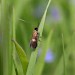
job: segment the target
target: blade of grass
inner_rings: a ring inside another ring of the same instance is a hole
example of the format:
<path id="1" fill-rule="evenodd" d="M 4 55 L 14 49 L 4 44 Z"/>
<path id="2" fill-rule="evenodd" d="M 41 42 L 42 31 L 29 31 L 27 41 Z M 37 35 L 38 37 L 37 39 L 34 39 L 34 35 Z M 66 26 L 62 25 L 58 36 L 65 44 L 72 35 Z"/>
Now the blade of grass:
<path id="1" fill-rule="evenodd" d="M 66 66 L 65 61 L 66 57 L 65 56 L 64 45 L 64 38 L 62 33 L 62 39 L 63 51 L 63 59 L 64 71 L 64 75 L 66 75 Z"/>
<path id="2" fill-rule="evenodd" d="M 27 55 L 28 59 L 30 56 L 30 48 L 28 44 L 29 44 L 27 37 L 27 32 L 24 26 L 25 25 L 20 25 L 20 27 L 22 35 L 22 39 L 24 40 L 24 44 L 25 48 L 23 48 L 27 50 L 25 51 Z M 26 38 L 26 39 L 25 40 L 25 38 Z"/>
<path id="3" fill-rule="evenodd" d="M 26 73 L 27 68 L 28 64 L 28 61 L 25 53 L 21 46 L 15 41 L 13 40 L 14 43 L 16 48 L 17 53 L 21 62 L 24 74 L 25 75 Z"/>
<path id="4" fill-rule="evenodd" d="M 40 33 L 39 37 L 40 36 L 42 36 L 43 29 L 45 21 L 48 8 L 51 2 L 51 0 L 49 0 L 46 8 L 44 14 L 42 18 L 39 26 L 38 33 Z"/>
<path id="5" fill-rule="evenodd" d="M 46 41 L 45 39 L 44 46 L 44 47 L 40 56 L 38 59 L 38 60 L 35 66 L 34 74 L 32 75 L 41 75 L 42 73 L 42 72 L 44 65 L 45 56 L 47 52 L 50 45 L 51 37 L 52 39 L 53 30 L 51 30 L 47 39 Z M 38 69 L 38 73 L 37 71 Z"/>
<path id="6" fill-rule="evenodd" d="M 11 18 L 12 22 L 12 25 L 13 23 L 12 28 L 12 34 L 13 32 L 12 38 L 15 39 L 16 39 L 16 35 L 14 34 L 16 34 L 16 30 L 14 29 L 16 29 L 15 18 L 15 8 L 13 6 L 13 11 L 12 20 Z M 14 60 L 16 56 L 15 55 L 15 48 L 14 43 L 12 49 L 13 49 L 13 53 L 12 56 L 13 54 L 13 58 Z M 15 72 L 16 75 L 16 73 L 14 67 L 15 69 L 15 65 L 13 63 L 13 72 Z M 11 40 L 11 39 L 10 38 L 10 40 Z M 14 74 L 15 73 L 13 73 L 13 74 Z"/>
<path id="7" fill-rule="evenodd" d="M 63 49 L 63 53 L 57 65 L 56 69 L 54 73 L 54 75 L 62 75 L 64 72 L 64 75 L 67 75 L 66 72 L 67 74 L 66 70 L 66 66 L 68 59 L 67 61 L 67 56 L 68 56 L 70 52 L 68 51 L 66 55 L 65 56 L 65 52 L 64 49 L 65 51 L 64 46 L 64 38 L 62 33 L 62 43 Z"/>
<path id="8" fill-rule="evenodd" d="M 2 0 L 1 3 L 1 22 L 2 28 L 3 32 L 2 30 L 3 36 L 2 40 L 3 38 L 2 42 L 3 40 L 3 45 L 2 43 L 3 47 L 3 51 L 2 49 L 3 53 L 3 75 L 10 75 L 11 74 L 12 75 L 12 64 L 13 66 L 12 59 L 12 46 L 10 38 L 11 38 L 12 34 L 12 30 L 9 28 L 12 28 L 12 23 L 10 26 L 9 22 L 10 10 L 9 12 L 10 7 L 12 9 L 11 7 L 13 6 L 9 4 L 12 2 L 9 0 L 5 1 L 7 0 Z"/>
<path id="9" fill-rule="evenodd" d="M 71 14 L 70 19 L 70 23 L 71 29 L 73 33 L 73 34 L 72 38 L 73 36 L 72 41 L 73 41 L 72 44 L 73 48 L 72 46 L 73 49 L 72 50 L 73 59 L 72 64 L 73 67 L 72 68 L 74 71 L 73 70 L 73 75 L 75 75 L 75 58 L 74 59 L 75 55 L 75 6 L 74 1 L 73 1 L 69 3 L 70 9 L 69 7 L 70 11 L 70 16 Z"/>
<path id="10" fill-rule="evenodd" d="M 37 51 L 32 52 L 31 56 L 27 70 L 26 75 L 33 75 L 33 72 L 36 61 L 37 53 L 39 51 L 35 50 Z"/>
<path id="11" fill-rule="evenodd" d="M 18 74 L 16 75 L 24 75 L 22 66 L 18 56 L 16 54 L 16 58 L 13 58 L 14 67 L 16 71 L 14 71 Z"/>
<path id="12" fill-rule="evenodd" d="M 3 59 L 2 50 L 3 52 L 2 47 L 2 30 L 1 17 L 1 3 L 0 6 L 0 67 L 1 65 L 0 71 L 0 75 L 3 75 L 3 60 L 2 57 Z"/>
<path id="13" fill-rule="evenodd" d="M 38 40 L 38 46 L 35 51 L 31 54 L 31 56 L 28 67 L 26 75 L 32 75 L 34 71 L 36 61 L 38 50 L 40 43 Z M 51 0 L 49 0 L 49 1 L 45 10 L 44 14 L 42 18 L 38 29 L 39 35 L 39 41 L 41 36 L 42 38 L 42 34 L 44 25 L 47 12 L 48 8 L 50 4 Z"/>
<path id="14" fill-rule="evenodd" d="M 14 43 L 13 44 L 13 61 L 14 65 L 13 66 L 15 67 L 13 67 L 15 71 L 15 74 L 18 75 L 24 75 L 22 66 L 19 60 L 17 60 L 18 58 L 17 53 L 16 55 Z M 13 6 L 13 25 L 12 29 L 13 33 L 13 38 L 14 40 L 16 36 L 15 35 L 15 27 L 16 23 L 15 16 L 15 8 Z M 14 75 L 14 74 L 13 73 L 13 75 Z"/>
<path id="15" fill-rule="evenodd" d="M 54 75 L 62 75 L 63 73 L 64 66 L 63 65 L 63 55 L 60 59 L 58 64 L 57 65 L 56 69 L 54 73 Z"/>
<path id="16" fill-rule="evenodd" d="M 3 38 L 2 42 L 3 40 L 4 46 L 5 48 L 3 49 L 2 47 L 3 51 L 3 73 L 4 71 L 3 75 L 6 75 L 4 74 L 8 75 L 8 62 L 7 53 L 6 48 L 5 50 L 6 46 L 5 35 L 7 35 L 7 34 L 3 32 Z M 1 22 L 3 31 L 5 30 L 6 31 L 5 27 L 4 26 L 5 22 L 6 24 L 6 18 L 5 20 L 6 15 L 6 11 L 7 12 L 5 7 L 7 7 L 6 4 L 5 0 L 2 0 L 1 3 Z M 4 12 L 5 12 L 5 13 L 4 14 Z M 7 40 L 8 40 L 8 39 L 7 38 Z M 2 43 L 2 45 L 3 45 L 3 44 Z M 7 60 L 6 61 L 6 59 L 7 59 Z M 5 62 L 5 63 L 4 64 L 4 62 Z"/>

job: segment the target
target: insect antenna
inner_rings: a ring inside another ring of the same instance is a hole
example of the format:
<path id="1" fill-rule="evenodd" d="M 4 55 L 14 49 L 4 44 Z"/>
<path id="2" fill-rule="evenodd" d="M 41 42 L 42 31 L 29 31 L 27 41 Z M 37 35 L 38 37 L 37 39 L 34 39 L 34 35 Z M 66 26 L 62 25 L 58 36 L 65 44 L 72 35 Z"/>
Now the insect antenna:
<path id="1" fill-rule="evenodd" d="M 18 20 L 28 24 L 33 25 L 29 22 L 27 22 L 27 21 L 20 18 L 19 20 L 18 18 Z M 38 32 L 39 23 L 35 28 L 35 30 L 37 30 Z"/>
<path id="2" fill-rule="evenodd" d="M 31 23 L 27 22 L 27 21 L 22 19 L 18 19 L 18 20 L 31 25 Z"/>

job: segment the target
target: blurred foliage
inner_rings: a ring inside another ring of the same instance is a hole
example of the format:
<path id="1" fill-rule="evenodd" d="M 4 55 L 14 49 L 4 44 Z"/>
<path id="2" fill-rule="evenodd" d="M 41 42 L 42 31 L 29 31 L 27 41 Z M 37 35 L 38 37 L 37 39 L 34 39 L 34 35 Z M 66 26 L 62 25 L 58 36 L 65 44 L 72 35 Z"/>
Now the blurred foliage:
<path id="1" fill-rule="evenodd" d="M 11 41 L 15 36 L 16 38 L 16 40 L 21 46 L 25 51 L 27 56 L 28 60 L 30 60 L 31 54 L 34 50 L 30 48 L 29 44 L 32 37 L 33 29 L 39 25 L 44 12 L 47 5 L 48 0 L 0 0 L 0 64 L 1 68 L 0 69 L 0 75 L 15 75 L 14 67 L 13 62 L 13 57 L 15 52 L 13 48 L 13 43 Z M 49 8 L 47 14 L 44 28 L 43 32 L 43 36 L 40 38 L 42 38 L 41 42 L 40 49 L 44 50 L 44 46 L 47 46 L 46 43 L 44 43 L 47 39 L 51 30 L 53 29 L 53 32 L 51 40 L 49 44 L 49 49 L 53 52 L 54 56 L 54 61 L 49 63 L 48 64 L 45 60 L 44 63 L 45 63 L 43 69 L 42 75 L 71 75 L 75 75 L 75 0 L 52 0 Z M 63 54 L 63 47 L 62 40 L 64 43 L 64 49 L 65 57 L 65 61 L 62 59 L 64 59 Z M 15 28 L 15 34 L 17 35 L 14 35 L 13 31 Z M 14 13 L 16 14 L 13 14 L 13 9 L 15 10 Z M 14 29 L 12 25 L 16 26 L 15 27 Z M 65 68 L 64 67 L 64 61 L 65 63 Z M 62 33 L 63 35 L 63 40 L 62 37 Z M 65 70 L 64 72 L 64 68 Z M 65 74 L 63 73 L 65 72 Z M 23 20 L 20 20 L 21 19 Z M 37 71 L 38 73 L 38 70 Z"/>

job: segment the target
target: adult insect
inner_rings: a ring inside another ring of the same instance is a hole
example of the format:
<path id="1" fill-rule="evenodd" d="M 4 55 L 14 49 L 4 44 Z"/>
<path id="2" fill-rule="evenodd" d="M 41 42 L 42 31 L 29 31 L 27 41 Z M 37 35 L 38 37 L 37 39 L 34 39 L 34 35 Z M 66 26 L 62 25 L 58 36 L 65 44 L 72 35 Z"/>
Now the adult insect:
<path id="1" fill-rule="evenodd" d="M 36 29 L 35 27 L 32 35 L 32 39 L 30 41 L 30 47 L 35 49 L 37 47 L 38 35 L 38 28 L 36 26 Z"/>

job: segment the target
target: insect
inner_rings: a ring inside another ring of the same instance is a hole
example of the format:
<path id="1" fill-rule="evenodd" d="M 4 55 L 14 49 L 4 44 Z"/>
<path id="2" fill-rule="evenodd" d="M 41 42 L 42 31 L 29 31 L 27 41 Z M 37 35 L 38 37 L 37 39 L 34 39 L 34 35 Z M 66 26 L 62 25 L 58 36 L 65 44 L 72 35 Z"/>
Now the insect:
<path id="1" fill-rule="evenodd" d="M 38 28 L 36 26 L 36 29 L 35 27 L 32 35 L 32 38 L 30 42 L 30 47 L 35 49 L 37 47 L 38 35 Z"/>

